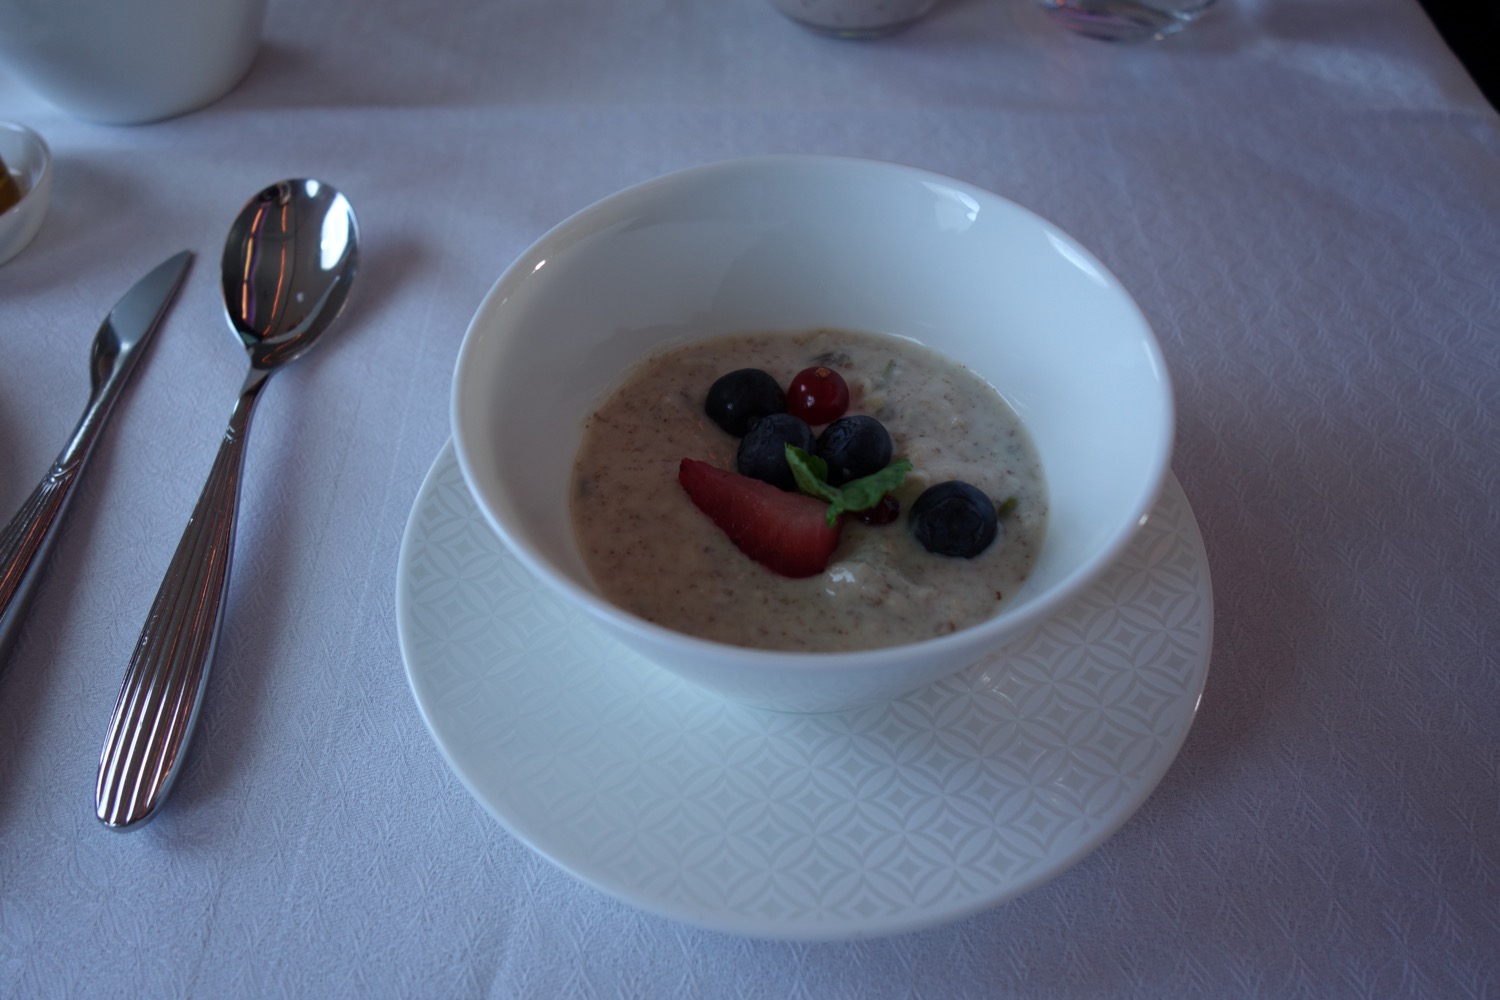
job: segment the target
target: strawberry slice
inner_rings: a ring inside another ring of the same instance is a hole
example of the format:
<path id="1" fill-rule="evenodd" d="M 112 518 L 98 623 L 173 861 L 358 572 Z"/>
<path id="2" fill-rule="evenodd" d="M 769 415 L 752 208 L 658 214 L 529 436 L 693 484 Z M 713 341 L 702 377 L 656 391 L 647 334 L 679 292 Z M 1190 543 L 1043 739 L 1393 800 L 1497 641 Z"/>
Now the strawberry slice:
<path id="1" fill-rule="evenodd" d="M 774 572 L 794 579 L 821 574 L 839 541 L 839 526 L 830 527 L 826 521 L 827 503 L 810 496 L 783 491 L 767 483 L 720 469 L 705 462 L 684 458 L 679 467 L 679 481 L 694 504 L 718 526 L 743 553 Z"/>

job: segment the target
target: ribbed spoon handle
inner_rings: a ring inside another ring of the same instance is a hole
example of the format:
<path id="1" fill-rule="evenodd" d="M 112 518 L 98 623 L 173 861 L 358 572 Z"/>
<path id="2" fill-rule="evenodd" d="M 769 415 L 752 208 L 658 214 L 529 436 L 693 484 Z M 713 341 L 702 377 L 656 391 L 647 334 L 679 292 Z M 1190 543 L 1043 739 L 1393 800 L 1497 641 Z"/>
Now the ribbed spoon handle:
<path id="1" fill-rule="evenodd" d="M 208 478 L 154 600 L 125 675 L 101 753 L 96 788 L 96 816 L 108 826 L 121 830 L 151 817 L 179 773 L 181 758 L 197 719 L 223 617 L 222 612 L 229 581 L 246 435 L 262 378 L 246 383 Z"/>

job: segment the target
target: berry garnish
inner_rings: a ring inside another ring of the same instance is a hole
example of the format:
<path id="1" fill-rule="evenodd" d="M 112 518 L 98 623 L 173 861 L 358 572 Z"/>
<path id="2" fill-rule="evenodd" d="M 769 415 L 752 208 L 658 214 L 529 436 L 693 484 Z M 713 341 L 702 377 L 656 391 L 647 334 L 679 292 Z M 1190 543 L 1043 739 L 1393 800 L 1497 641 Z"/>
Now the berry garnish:
<path id="1" fill-rule="evenodd" d="M 804 421 L 787 413 L 775 413 L 764 417 L 754 424 L 741 440 L 736 456 L 736 468 L 740 474 L 766 482 L 784 491 L 796 491 L 797 483 L 785 457 L 785 446 L 789 444 L 810 451 L 814 441 L 812 431 Z"/>
<path id="2" fill-rule="evenodd" d="M 786 397 L 786 407 L 788 412 L 801 418 L 811 425 L 827 424 L 843 416 L 849 405 L 850 395 L 847 384 L 841 375 L 832 368 L 822 365 L 805 369 L 792 378 Z"/>
<path id="3" fill-rule="evenodd" d="M 893 441 L 885 428 L 876 418 L 865 415 L 855 415 L 842 418 L 826 427 L 816 442 L 816 454 L 828 464 L 827 483 L 839 487 L 852 480 L 870 475 L 886 467 L 891 461 L 893 453 Z"/>
<path id="4" fill-rule="evenodd" d="M 705 402 L 705 413 L 727 433 L 737 437 L 743 436 L 756 421 L 768 415 L 786 411 L 786 397 L 775 378 L 765 371 L 747 368 L 734 371 L 718 378 L 709 389 Z"/>
<path id="5" fill-rule="evenodd" d="M 793 472 L 797 487 L 802 493 L 827 501 L 829 505 L 825 517 L 830 526 L 836 523 L 844 512 L 856 513 L 870 510 L 879 506 L 886 499 L 896 502 L 887 495 L 900 486 L 911 469 L 911 463 L 904 459 L 895 462 L 874 474 L 848 482 L 841 486 L 833 486 L 827 481 L 828 467 L 824 460 L 788 443 L 785 447 L 786 462 Z"/>
<path id="6" fill-rule="evenodd" d="M 684 458 L 679 465 L 679 481 L 696 507 L 711 519 L 743 553 L 777 574 L 798 579 L 822 573 L 839 541 L 839 527 L 825 519 L 826 504 L 810 496 L 784 492 L 758 480 L 722 470 L 707 463 Z"/>
<path id="7" fill-rule="evenodd" d="M 999 528 L 995 504 L 985 493 L 970 484 L 959 481 L 948 481 L 931 486 L 921 494 L 911 507 L 908 516 L 908 526 L 913 535 L 924 548 L 936 554 L 959 557 L 972 558 L 984 551 L 996 538 Z"/>
<path id="8" fill-rule="evenodd" d="M 853 512 L 853 516 L 857 518 L 861 523 L 872 526 L 880 526 L 892 523 L 899 518 L 901 508 L 900 503 L 894 496 L 888 493 L 874 506 L 862 511 Z"/>

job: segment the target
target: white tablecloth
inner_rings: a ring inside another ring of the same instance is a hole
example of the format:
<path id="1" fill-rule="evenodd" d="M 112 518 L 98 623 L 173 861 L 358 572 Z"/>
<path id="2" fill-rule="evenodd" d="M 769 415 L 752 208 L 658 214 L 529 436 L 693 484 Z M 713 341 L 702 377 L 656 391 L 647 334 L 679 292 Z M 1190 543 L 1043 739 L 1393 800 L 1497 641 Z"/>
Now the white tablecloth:
<path id="1" fill-rule="evenodd" d="M 104 127 L 69 119 L 0 68 L 0 115 L 41 131 L 57 156 L 53 206 L 35 243 L 0 270 L 0 516 L 9 517 L 61 447 L 87 396 L 86 351 L 103 313 L 149 267 L 183 247 L 200 254 L 182 294 L 94 458 L 18 645 L 0 672 L 0 996 L 1427 996 L 1495 997 L 1500 980 L 1500 124 L 1412 0 L 1225 0 L 1192 30 L 1153 47 L 1117 47 L 1067 35 L 1024 0 L 949 0 L 910 32 L 879 42 L 845 43 L 804 33 L 760 0 L 504 0 L 439 4 L 397 0 L 272 0 L 263 49 L 244 84 L 212 108 L 149 127 Z M 1096 252 L 1135 295 L 1162 340 L 1177 391 L 1179 431 L 1174 467 L 1203 528 L 1216 593 L 1215 649 L 1202 709 L 1178 760 L 1144 808 L 1096 852 L 1046 886 L 956 924 L 889 939 L 812 945 L 741 939 L 649 915 L 575 881 L 506 833 L 452 776 L 423 725 L 404 677 L 393 611 L 397 546 L 420 481 L 446 438 L 450 371 L 469 316 L 510 259 L 559 219 L 614 190 L 677 168 L 766 151 L 836 153 L 907 162 L 990 188 L 1053 220 Z M 133 643 L 215 449 L 245 364 L 221 317 L 217 257 L 228 222 L 253 191 L 289 176 L 319 176 L 346 191 L 360 215 L 366 255 L 354 302 L 337 334 L 268 387 L 250 444 L 232 602 L 191 759 L 162 816 L 142 830 L 115 835 L 91 815 L 98 747 Z"/>

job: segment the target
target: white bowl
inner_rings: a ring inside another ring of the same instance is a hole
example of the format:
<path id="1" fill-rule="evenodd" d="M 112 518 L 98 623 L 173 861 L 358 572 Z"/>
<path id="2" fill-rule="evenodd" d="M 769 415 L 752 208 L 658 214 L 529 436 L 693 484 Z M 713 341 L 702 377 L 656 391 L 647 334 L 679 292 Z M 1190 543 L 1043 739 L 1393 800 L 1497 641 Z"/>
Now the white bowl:
<path id="1" fill-rule="evenodd" d="M 226 94 L 248 73 L 260 44 L 268 0 L 5 0 L 0 6 L 0 62 L 56 105 L 84 120 L 112 124 L 139 124 L 176 116 L 209 104 Z"/>
<path id="2" fill-rule="evenodd" d="M 0 121 L 0 157 L 13 174 L 18 174 L 23 191 L 21 200 L 0 215 L 0 265 L 9 260 L 21 251 L 34 237 L 40 226 L 48 205 L 52 181 L 51 156 L 47 145 L 39 135 L 23 125 Z"/>
<path id="3" fill-rule="evenodd" d="M 1173 400 L 1159 345 L 1127 292 L 1087 251 L 1049 223 L 997 195 L 933 173 L 889 164 L 836 158 L 770 157 L 717 163 L 656 179 L 590 205 L 543 236 L 508 268 L 483 301 L 467 332 L 455 370 L 451 412 L 456 451 L 467 483 L 492 527 L 531 571 L 630 645 L 664 667 L 733 700 L 782 711 L 829 711 L 891 698 L 982 660 L 1068 604 L 1118 555 L 1145 520 L 1168 470 L 1173 434 Z M 570 474 L 586 417 L 632 364 L 663 345 L 728 333 L 822 326 L 879 332 L 915 339 L 970 367 L 997 388 L 1027 424 L 1041 458 L 1051 503 L 1046 539 L 1027 584 L 990 620 L 936 639 L 854 653 L 788 653 L 741 648 L 690 637 L 637 618 L 602 598 L 578 554 L 569 519 Z"/>

